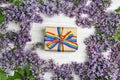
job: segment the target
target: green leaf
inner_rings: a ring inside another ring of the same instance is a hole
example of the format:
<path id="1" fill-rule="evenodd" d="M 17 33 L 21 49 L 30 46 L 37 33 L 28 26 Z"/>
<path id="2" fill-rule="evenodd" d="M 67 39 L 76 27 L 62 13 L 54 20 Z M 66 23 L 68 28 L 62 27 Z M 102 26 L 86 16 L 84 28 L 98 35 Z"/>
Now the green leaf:
<path id="1" fill-rule="evenodd" d="M 13 78 L 16 79 L 21 79 L 22 78 L 21 74 L 18 73 L 20 72 L 15 72 Z"/>
<path id="2" fill-rule="evenodd" d="M 120 40 L 120 29 L 119 29 L 117 34 L 116 35 L 115 34 L 113 38 L 116 40 Z"/>
<path id="3" fill-rule="evenodd" d="M 14 80 L 14 76 L 8 76 L 8 79 L 6 80 Z"/>
<path id="4" fill-rule="evenodd" d="M 34 80 L 34 76 L 32 76 L 31 75 L 30 80 Z"/>
<path id="5" fill-rule="evenodd" d="M 9 0 L 10 3 L 13 3 L 15 1 L 13 0 Z"/>
<path id="6" fill-rule="evenodd" d="M 25 69 L 26 76 L 31 77 L 32 76 L 32 72 L 30 70 L 30 64 L 29 62 Z"/>
<path id="7" fill-rule="evenodd" d="M 2 48 L 0 48 L 0 53 L 2 50 Z M 1 46 L 0 45 L 0 47 L 1 47 Z"/>
<path id="8" fill-rule="evenodd" d="M 120 40 L 120 34 L 118 34 L 114 36 L 115 41 L 116 40 Z"/>
<path id="9" fill-rule="evenodd" d="M 4 23 L 5 17 L 2 13 L 2 9 L 0 7 L 0 25 L 3 21 Z"/>
<path id="10" fill-rule="evenodd" d="M 3 8 L 0 8 L 0 12 L 1 14 L 3 10 L 1 9 Z"/>
<path id="11" fill-rule="evenodd" d="M 22 1 L 20 0 L 16 0 L 15 3 L 16 6 L 20 6 L 22 3 Z"/>
<path id="12" fill-rule="evenodd" d="M 103 34 L 103 33 L 99 28 L 97 31 L 98 34 Z"/>
<path id="13" fill-rule="evenodd" d="M 0 39 L 1 41 L 4 37 L 4 34 L 0 34 Z"/>
<path id="14" fill-rule="evenodd" d="M 44 0 L 39 0 L 39 3 L 42 3 L 43 1 Z"/>
<path id="15" fill-rule="evenodd" d="M 12 3 L 17 6 L 21 6 L 22 4 L 22 0 L 9 0 L 10 3 Z"/>
<path id="16" fill-rule="evenodd" d="M 1 70 L 0 71 L 0 80 L 7 80 L 8 77 L 7 76 L 5 72 Z"/>
<path id="17" fill-rule="evenodd" d="M 116 12 L 120 12 L 120 7 L 115 10 Z"/>
<path id="18" fill-rule="evenodd" d="M 17 68 L 17 71 L 15 71 L 14 76 L 8 76 L 10 77 L 6 80 L 22 80 L 23 77 L 29 77 L 30 80 L 34 80 L 34 76 L 33 76 L 31 71 L 30 70 L 30 63 L 28 63 L 28 64 L 24 69 L 20 67 Z"/>
<path id="19" fill-rule="evenodd" d="M 22 76 L 24 76 L 24 70 L 22 68 L 18 68 L 17 70 L 17 74 L 18 73 Z"/>
<path id="20" fill-rule="evenodd" d="M 23 80 L 21 79 L 13 79 L 16 80 Z"/>
<path id="21" fill-rule="evenodd" d="M 7 80 L 22 80 L 22 75 L 24 75 L 23 71 L 24 72 L 23 70 L 19 68 L 19 70 L 18 68 L 16 72 L 15 70 L 14 76 L 9 76 Z"/>
<path id="22" fill-rule="evenodd" d="M 7 80 L 23 80 L 16 77 L 18 76 L 9 76 Z"/>
<path id="23" fill-rule="evenodd" d="M 16 78 L 16 76 L 8 76 L 10 77 L 6 80 L 23 80 L 19 78 Z"/>

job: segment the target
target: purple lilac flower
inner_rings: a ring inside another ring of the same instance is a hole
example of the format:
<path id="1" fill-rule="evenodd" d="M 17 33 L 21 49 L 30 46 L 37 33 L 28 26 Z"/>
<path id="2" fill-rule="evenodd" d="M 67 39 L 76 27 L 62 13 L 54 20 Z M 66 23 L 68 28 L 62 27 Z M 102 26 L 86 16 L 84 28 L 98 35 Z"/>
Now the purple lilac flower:
<path id="1" fill-rule="evenodd" d="M 117 77 L 119 74 L 118 75 L 119 69 L 117 64 L 112 62 L 108 59 L 105 59 L 104 56 L 99 53 L 95 53 L 95 52 L 93 53 L 89 53 L 88 56 L 88 61 L 84 62 L 86 63 L 80 63 L 82 64 L 78 63 L 75 62 L 71 64 L 73 71 L 74 69 L 75 74 L 79 76 L 81 80 L 95 80 L 97 79 L 100 80 L 98 79 L 103 80 L 108 79 L 113 80 L 117 80 Z"/>
<path id="2" fill-rule="evenodd" d="M 49 60 L 48 63 L 49 70 L 47 71 L 52 72 L 53 77 L 52 75 L 51 79 L 54 80 L 60 80 L 58 79 L 63 80 L 74 80 L 73 76 L 72 75 L 72 71 L 70 66 L 68 65 L 70 64 L 66 64 L 58 65 L 57 63 L 57 66 L 53 60 Z"/>

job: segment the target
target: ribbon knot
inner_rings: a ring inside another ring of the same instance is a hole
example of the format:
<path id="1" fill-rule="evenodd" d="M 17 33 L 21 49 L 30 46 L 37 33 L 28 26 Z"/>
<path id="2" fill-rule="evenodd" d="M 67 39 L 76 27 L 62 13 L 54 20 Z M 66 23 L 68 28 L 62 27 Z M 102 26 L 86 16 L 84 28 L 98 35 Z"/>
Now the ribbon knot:
<path id="1" fill-rule="evenodd" d="M 45 42 L 48 42 L 47 45 L 48 48 L 50 49 L 54 48 L 58 43 L 58 49 L 56 49 L 60 52 L 64 52 L 64 45 L 68 46 L 70 48 L 77 50 L 78 49 L 77 38 L 77 37 L 73 35 L 72 31 L 67 32 L 64 36 L 63 33 L 63 29 L 65 28 L 61 27 L 57 27 L 57 29 L 58 35 L 55 34 L 51 32 L 46 32 L 45 39 L 44 38 Z"/>

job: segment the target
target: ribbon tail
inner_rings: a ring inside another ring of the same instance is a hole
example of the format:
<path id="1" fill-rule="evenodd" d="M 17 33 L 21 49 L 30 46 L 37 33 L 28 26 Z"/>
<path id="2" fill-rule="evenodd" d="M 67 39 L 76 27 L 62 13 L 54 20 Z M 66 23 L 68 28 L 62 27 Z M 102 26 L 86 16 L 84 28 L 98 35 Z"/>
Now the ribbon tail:
<path id="1" fill-rule="evenodd" d="M 60 43 L 59 45 L 58 43 L 58 52 L 64 52 L 64 44 Z"/>
<path id="2" fill-rule="evenodd" d="M 63 29 L 65 28 L 61 27 L 57 27 L 58 36 L 59 36 L 60 38 L 63 33 Z"/>
<path id="3" fill-rule="evenodd" d="M 74 36 L 70 39 L 68 39 L 68 41 L 73 42 L 77 42 L 77 38 L 78 37 Z"/>
<path id="4" fill-rule="evenodd" d="M 57 44 L 57 42 L 51 42 L 47 44 L 47 47 L 50 49 L 54 48 Z"/>
<path id="5" fill-rule="evenodd" d="M 78 49 L 78 44 L 74 42 L 69 41 L 65 40 L 67 41 L 63 41 L 63 45 L 64 44 L 67 46 L 76 50 Z"/>
<path id="6" fill-rule="evenodd" d="M 72 32 L 73 31 L 70 31 L 65 34 L 63 39 L 66 40 L 70 39 L 74 36 Z"/>
<path id="7" fill-rule="evenodd" d="M 59 39 L 59 37 L 55 34 L 50 32 L 46 32 L 45 37 L 55 40 L 53 39 Z"/>
<path id="8" fill-rule="evenodd" d="M 45 43 L 47 40 L 48 42 L 51 41 L 56 40 L 54 39 L 49 37 L 45 37 L 44 39 Z"/>

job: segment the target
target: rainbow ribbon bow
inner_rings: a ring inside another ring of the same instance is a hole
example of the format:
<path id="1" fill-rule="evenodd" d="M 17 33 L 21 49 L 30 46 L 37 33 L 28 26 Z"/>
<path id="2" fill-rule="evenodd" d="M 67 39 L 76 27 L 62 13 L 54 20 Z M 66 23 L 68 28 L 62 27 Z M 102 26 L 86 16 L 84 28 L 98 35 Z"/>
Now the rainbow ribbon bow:
<path id="1" fill-rule="evenodd" d="M 77 37 L 73 35 L 72 31 L 67 32 L 65 35 L 61 35 L 63 34 L 63 29 L 65 28 L 61 27 L 57 27 L 57 29 L 58 35 L 55 34 L 50 32 L 46 32 L 45 39 L 44 38 L 45 42 L 47 41 L 48 42 L 47 45 L 48 48 L 50 49 L 54 48 L 58 43 L 58 49 L 56 49 L 60 52 L 64 52 L 64 45 L 65 45 L 76 50 L 78 49 L 77 38 Z"/>

